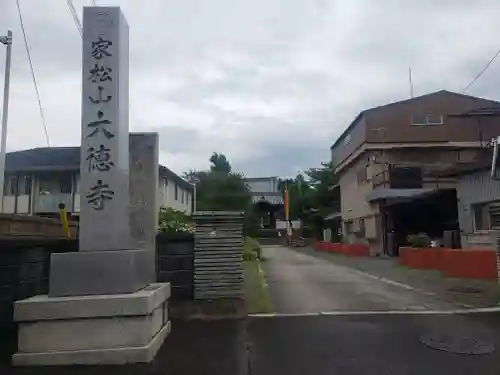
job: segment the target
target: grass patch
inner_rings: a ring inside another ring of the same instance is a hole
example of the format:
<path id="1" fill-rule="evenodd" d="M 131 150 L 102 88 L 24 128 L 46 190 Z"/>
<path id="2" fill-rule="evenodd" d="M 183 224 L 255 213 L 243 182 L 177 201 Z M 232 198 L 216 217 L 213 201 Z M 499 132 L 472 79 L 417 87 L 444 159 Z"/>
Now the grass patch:
<path id="1" fill-rule="evenodd" d="M 244 279 L 244 289 L 246 302 L 248 313 L 267 313 L 271 311 L 270 303 L 266 284 L 265 283 L 265 279 L 263 274 L 260 270 L 260 264 L 258 260 L 243 261 Z"/>

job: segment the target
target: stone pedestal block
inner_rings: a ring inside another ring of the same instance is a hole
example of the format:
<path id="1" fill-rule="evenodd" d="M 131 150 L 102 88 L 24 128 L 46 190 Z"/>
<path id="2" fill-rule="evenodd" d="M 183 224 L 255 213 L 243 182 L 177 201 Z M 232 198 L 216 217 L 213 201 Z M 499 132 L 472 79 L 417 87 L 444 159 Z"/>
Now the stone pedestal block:
<path id="1" fill-rule="evenodd" d="M 138 250 L 104 251 L 61 253 L 55 253 L 51 255 L 51 261 L 49 281 L 49 296 L 54 297 L 111 294 L 133 293 L 145 287 L 151 283 L 151 262 L 155 261 L 149 256 L 150 251 L 139 249 Z"/>
<path id="2" fill-rule="evenodd" d="M 149 284 L 149 286 L 135 293 L 91 296 L 63 297 L 38 296 L 15 302 L 14 319 L 19 323 L 18 352 L 13 357 L 13 364 L 19 366 L 115 364 L 151 362 L 170 330 L 170 324 L 168 317 L 167 301 L 170 295 L 170 285 L 167 283 Z"/>

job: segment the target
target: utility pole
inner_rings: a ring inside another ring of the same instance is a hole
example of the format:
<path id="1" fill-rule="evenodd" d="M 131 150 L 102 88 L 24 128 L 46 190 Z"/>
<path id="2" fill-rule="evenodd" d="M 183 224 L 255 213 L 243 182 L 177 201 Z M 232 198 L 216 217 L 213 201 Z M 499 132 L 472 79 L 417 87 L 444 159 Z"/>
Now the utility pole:
<path id="1" fill-rule="evenodd" d="M 11 60 L 12 36 L 12 31 L 8 29 L 7 36 L 0 37 L 0 42 L 6 46 L 6 57 L 5 70 L 4 87 L 3 100 L 2 121 L 1 130 L 0 153 L 0 213 L 3 213 L 3 205 L 4 189 L 5 167 L 6 147 L 7 133 L 8 110 L 9 102 L 10 82 Z"/>
<path id="2" fill-rule="evenodd" d="M 197 191 L 197 183 L 195 183 L 197 182 L 193 183 L 193 189 L 194 187 L 193 196 L 193 208 L 192 213 L 195 213 L 196 211 L 196 205 L 197 193 L 196 195 Z"/>
<path id="3" fill-rule="evenodd" d="M 197 177 L 195 177 L 191 179 L 190 183 L 192 184 L 193 188 L 193 198 L 192 213 L 193 215 L 196 211 L 197 203 L 197 185 L 200 181 L 201 180 Z"/>

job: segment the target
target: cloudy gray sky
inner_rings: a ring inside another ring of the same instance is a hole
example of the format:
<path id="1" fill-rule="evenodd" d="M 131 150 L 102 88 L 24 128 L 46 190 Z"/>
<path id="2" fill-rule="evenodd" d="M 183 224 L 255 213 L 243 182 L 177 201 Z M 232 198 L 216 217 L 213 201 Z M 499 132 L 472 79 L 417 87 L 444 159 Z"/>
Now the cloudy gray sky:
<path id="1" fill-rule="evenodd" d="M 317 166 L 329 157 L 329 146 L 361 109 L 407 98 L 408 94 L 408 65 L 412 65 L 415 95 L 442 89 L 460 92 L 500 47 L 499 0 L 214 0 L 97 0 L 98 5 L 121 5 L 130 25 L 131 131 L 156 131 L 160 132 L 161 162 L 177 172 L 207 167 L 210 154 L 214 151 L 225 153 L 236 169 L 248 176 L 291 175 L 300 169 Z M 80 141 L 80 37 L 64 0 L 20 0 L 52 146 L 77 145 Z M 0 0 L 0 36 L 9 26 L 15 33 L 8 145 L 10 151 L 46 145 L 14 0 Z M 469 94 L 500 100 L 500 57 L 470 90 Z M 82 6 L 90 4 L 90 0 L 73 0 L 80 16 Z M 0 45 L 0 70 L 4 69 L 4 48 Z"/>

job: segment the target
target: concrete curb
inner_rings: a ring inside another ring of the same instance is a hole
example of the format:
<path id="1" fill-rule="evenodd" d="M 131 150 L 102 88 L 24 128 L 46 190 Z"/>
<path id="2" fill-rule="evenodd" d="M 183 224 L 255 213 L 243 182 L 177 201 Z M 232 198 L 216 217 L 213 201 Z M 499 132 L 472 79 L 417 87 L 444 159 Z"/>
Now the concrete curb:
<path id="1" fill-rule="evenodd" d="M 330 316 L 340 316 L 373 315 L 467 315 L 485 313 L 493 313 L 500 312 L 500 307 L 491 307 L 487 308 L 464 309 L 444 310 L 401 310 L 379 311 L 336 311 L 312 313 L 301 313 L 279 314 L 272 313 L 268 314 L 249 314 L 249 317 L 254 318 L 292 317 L 298 317 Z"/>

